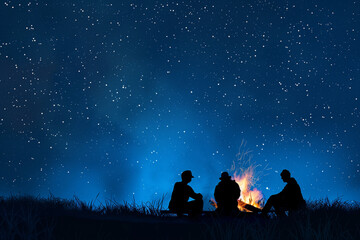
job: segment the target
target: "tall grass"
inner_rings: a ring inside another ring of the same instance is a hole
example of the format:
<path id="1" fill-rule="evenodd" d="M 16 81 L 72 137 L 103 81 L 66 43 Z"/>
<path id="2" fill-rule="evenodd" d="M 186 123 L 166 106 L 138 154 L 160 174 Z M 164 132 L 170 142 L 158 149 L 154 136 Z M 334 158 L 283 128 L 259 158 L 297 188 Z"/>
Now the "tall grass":
<path id="1" fill-rule="evenodd" d="M 55 226 L 55 222 L 53 217 L 45 215 L 41 213 L 41 209 L 43 206 L 42 201 L 34 201 L 34 199 L 29 197 L 15 198 L 17 197 L 12 197 L 4 200 L 3 197 L 0 201 L 0 239 L 5 239 L 9 240 L 14 239 L 24 239 L 28 240 L 45 239 L 52 239 L 52 233 Z"/>
<path id="2" fill-rule="evenodd" d="M 113 200 L 106 201 L 105 204 L 95 205 L 96 198 L 89 202 L 82 201 L 74 195 L 74 199 L 63 199 L 55 197 L 51 195 L 47 198 L 42 198 L 30 196 L 11 196 L 7 198 L 0 198 L 0 240 L 24 239 L 26 240 L 53 239 L 53 233 L 57 223 L 57 217 L 62 216 L 90 217 L 103 216 L 161 216 L 161 212 L 164 196 L 161 199 L 146 203 L 136 204 L 134 199 L 133 203 L 124 202 L 120 204 Z"/>
<path id="3" fill-rule="evenodd" d="M 106 200 L 104 205 L 101 204 L 102 214 L 106 215 L 110 215 L 114 216 L 119 215 L 126 215 L 145 216 L 143 215 L 152 216 L 162 216 L 161 210 L 162 210 L 165 197 L 165 195 L 163 195 L 160 199 L 149 202 L 147 202 L 139 204 L 136 203 L 135 198 L 131 203 L 127 202 L 119 203 L 115 200 L 114 199 Z"/>
<path id="4" fill-rule="evenodd" d="M 89 235 L 94 239 L 118 239 L 127 232 L 125 239 L 136 239 L 133 234 L 141 234 L 159 239 L 191 239 L 195 237 L 199 239 L 220 239 L 224 240 L 237 239 L 265 239 L 269 240 L 288 239 L 344 239 L 348 240 L 355 239 L 360 239 L 360 205 L 356 202 L 346 202 L 339 199 L 333 201 L 325 200 L 307 201 L 308 209 L 280 218 L 275 217 L 263 218 L 256 214 L 247 214 L 239 218 L 220 218 L 207 216 L 197 219 L 182 219 L 167 217 L 160 212 L 163 206 L 164 197 L 156 201 L 138 204 L 134 201 L 119 203 L 115 200 L 108 200 L 95 206 L 95 201 L 85 202 L 75 197 L 71 200 L 58 198 L 51 195 L 47 198 L 25 197 L 13 196 L 5 199 L 0 197 L 0 240 L 6 240 L 25 239 L 29 240 L 42 239 L 89 239 Z M 173 231 L 177 231 L 177 235 L 173 235 Z M 127 219 L 132 219 L 131 224 Z M 147 231 L 143 230 L 147 226 Z"/>
<path id="5" fill-rule="evenodd" d="M 227 240 L 234 239 L 263 239 L 272 240 L 285 239 L 302 240 L 307 239 L 311 240 L 340 239 L 360 239 L 360 207 L 359 203 L 344 202 L 339 199 L 331 202 L 327 199 L 322 200 L 309 201 L 307 209 L 282 218 L 273 217 L 266 219 L 259 216 L 241 219 L 234 221 L 225 221 L 222 219 L 214 219 L 214 223 L 210 225 L 208 232 L 210 238 Z"/>

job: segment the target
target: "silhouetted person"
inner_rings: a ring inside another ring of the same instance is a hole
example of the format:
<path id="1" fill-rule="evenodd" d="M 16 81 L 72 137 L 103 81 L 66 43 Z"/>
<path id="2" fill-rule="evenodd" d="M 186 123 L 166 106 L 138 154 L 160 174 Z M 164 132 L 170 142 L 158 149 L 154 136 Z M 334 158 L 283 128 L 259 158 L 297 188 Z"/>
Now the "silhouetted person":
<path id="1" fill-rule="evenodd" d="M 217 203 L 217 207 L 216 212 L 220 214 L 221 215 L 227 215 L 225 216 L 235 215 L 239 213 L 238 204 L 238 200 L 240 196 L 240 192 L 241 192 L 239 185 L 233 180 L 231 180 L 231 176 L 226 172 L 221 173 L 220 181 L 221 180 L 216 187 L 214 193 L 215 199 Z"/>
<path id="2" fill-rule="evenodd" d="M 178 216 L 182 216 L 184 212 L 187 213 L 191 216 L 201 215 L 203 208 L 203 201 L 201 193 L 195 193 L 193 189 L 188 185 L 191 181 L 193 177 L 190 170 L 187 170 L 181 173 L 182 182 L 176 182 L 173 190 L 169 206 L 170 211 L 177 213 Z M 194 199 L 193 201 L 188 201 L 190 197 Z"/>
<path id="3" fill-rule="evenodd" d="M 305 207 L 306 203 L 302 195 L 300 187 L 294 178 L 292 178 L 289 171 L 285 169 L 280 174 L 283 181 L 287 183 L 283 190 L 280 193 L 270 196 L 265 206 L 262 210 L 262 215 L 266 215 L 273 206 L 277 215 L 277 216 L 281 216 L 285 215 L 285 211 L 293 211 L 298 210 Z"/>

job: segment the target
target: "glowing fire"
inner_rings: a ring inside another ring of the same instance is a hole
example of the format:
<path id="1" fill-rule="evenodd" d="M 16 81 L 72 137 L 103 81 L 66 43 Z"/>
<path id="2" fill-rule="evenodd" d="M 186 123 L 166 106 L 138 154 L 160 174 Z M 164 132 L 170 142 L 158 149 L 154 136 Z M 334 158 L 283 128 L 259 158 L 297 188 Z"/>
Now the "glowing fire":
<path id="1" fill-rule="evenodd" d="M 255 182 L 254 173 L 254 168 L 252 167 L 248 167 L 241 175 L 236 173 L 234 175 L 234 180 L 236 181 L 239 186 L 241 190 L 241 195 L 239 199 L 238 200 L 238 207 L 240 211 L 244 211 L 248 212 L 250 211 L 244 207 L 247 205 L 251 205 L 257 208 L 262 208 L 261 206 L 261 202 L 263 198 L 263 196 L 261 192 L 255 188 L 253 188 Z M 217 208 L 217 205 L 214 199 L 211 200 L 213 206 Z"/>
<path id="2" fill-rule="evenodd" d="M 255 188 L 253 188 L 254 182 L 254 170 L 251 166 L 249 168 L 245 170 L 241 176 L 236 174 L 235 172 L 234 177 L 234 179 L 238 184 L 241 190 L 241 195 L 239 200 L 238 201 L 238 208 L 242 211 L 249 211 L 243 207 L 247 204 L 251 205 L 258 208 L 261 208 L 261 201 L 263 198 L 263 196 L 261 192 Z"/>

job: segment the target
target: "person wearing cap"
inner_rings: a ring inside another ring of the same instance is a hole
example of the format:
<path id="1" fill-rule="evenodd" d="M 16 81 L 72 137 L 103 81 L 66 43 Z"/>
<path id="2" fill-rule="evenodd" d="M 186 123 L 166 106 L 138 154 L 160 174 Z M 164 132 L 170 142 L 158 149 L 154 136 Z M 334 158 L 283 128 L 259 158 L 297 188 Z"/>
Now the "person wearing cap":
<path id="1" fill-rule="evenodd" d="M 239 213 L 238 204 L 238 200 L 240 196 L 241 191 L 239 185 L 233 180 L 231 180 L 231 176 L 229 176 L 228 172 L 222 172 L 221 176 L 219 179 L 221 180 L 218 184 L 215 189 L 214 195 L 217 203 L 217 207 L 216 212 L 221 215 L 229 216 L 233 216 Z"/>
<path id="2" fill-rule="evenodd" d="M 274 207 L 277 216 L 284 216 L 286 211 L 295 211 L 300 209 L 306 207 L 306 203 L 302 195 L 300 187 L 295 179 L 291 177 L 291 173 L 285 169 L 280 173 L 283 182 L 287 183 L 283 190 L 279 193 L 271 196 L 270 197 L 262 210 L 262 215 L 267 216 L 267 214 L 272 207 Z"/>
<path id="3" fill-rule="evenodd" d="M 188 213 L 190 217 L 191 216 L 201 215 L 203 208 L 203 196 L 199 193 L 195 193 L 191 186 L 188 185 L 191 181 L 193 177 L 191 170 L 187 170 L 181 173 L 182 182 L 176 182 L 174 186 L 169 205 L 169 210 L 173 212 L 177 213 L 178 216 L 182 216 L 184 213 Z M 195 199 L 189 202 L 189 198 Z"/>

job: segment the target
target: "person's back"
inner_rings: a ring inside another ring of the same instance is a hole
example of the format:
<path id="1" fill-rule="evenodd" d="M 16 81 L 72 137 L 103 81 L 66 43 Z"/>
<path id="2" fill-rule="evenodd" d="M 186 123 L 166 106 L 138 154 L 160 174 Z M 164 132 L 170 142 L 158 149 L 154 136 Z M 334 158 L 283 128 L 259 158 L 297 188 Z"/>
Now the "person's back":
<path id="1" fill-rule="evenodd" d="M 300 187 L 297 182 L 294 178 L 289 178 L 289 179 L 286 185 L 283 190 L 279 193 L 286 202 L 288 202 L 288 205 L 290 209 L 294 209 L 295 210 L 299 208 L 300 208 L 306 204 L 304 199 L 302 195 Z"/>
<path id="2" fill-rule="evenodd" d="M 217 210 L 220 214 L 224 214 L 226 215 L 239 212 L 238 211 L 238 199 L 240 196 L 240 190 L 239 186 L 235 181 L 231 179 L 227 172 L 223 172 L 218 185 L 216 186 L 214 195 L 217 203 Z"/>

